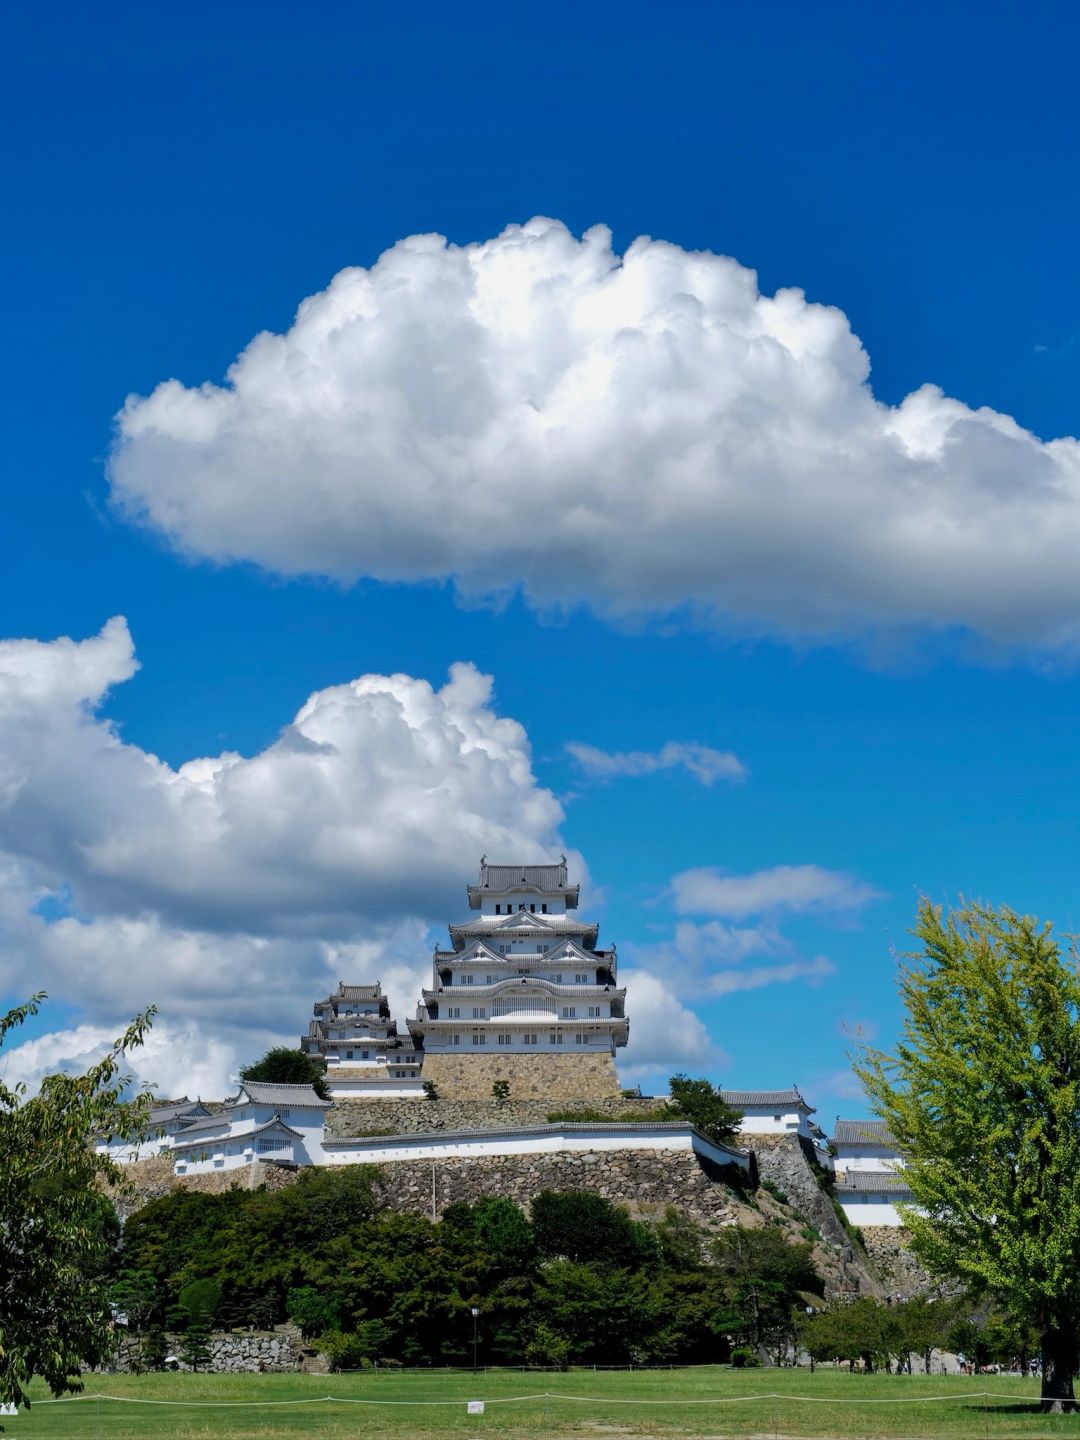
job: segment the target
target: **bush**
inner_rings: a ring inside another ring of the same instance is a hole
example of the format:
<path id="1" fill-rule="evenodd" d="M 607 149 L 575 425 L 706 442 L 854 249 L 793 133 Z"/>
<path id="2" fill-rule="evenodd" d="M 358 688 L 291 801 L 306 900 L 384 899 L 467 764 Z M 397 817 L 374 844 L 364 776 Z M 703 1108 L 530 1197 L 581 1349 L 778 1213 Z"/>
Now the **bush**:
<path id="1" fill-rule="evenodd" d="M 425 1080 L 422 1084 L 422 1088 L 426 1099 L 436 1102 L 439 1098 L 438 1090 L 435 1082 L 431 1080 Z"/>
<path id="2" fill-rule="evenodd" d="M 318 1341 L 316 1347 L 325 1357 L 331 1370 L 354 1370 L 363 1368 L 366 1361 L 370 1362 L 363 1344 L 357 1335 L 333 1330 L 324 1334 Z"/>
<path id="3" fill-rule="evenodd" d="M 740 1346 L 731 1351 L 731 1363 L 734 1368 L 753 1368 L 760 1366 L 760 1359 L 755 1349 L 748 1346 Z"/>
<path id="4" fill-rule="evenodd" d="M 292 1288 L 288 1293 L 288 1316 L 299 1328 L 305 1340 L 327 1332 L 336 1327 L 339 1317 L 338 1307 L 334 1300 L 312 1286 Z"/>
<path id="5" fill-rule="evenodd" d="M 762 1188 L 780 1204 L 785 1205 L 789 1204 L 789 1198 L 786 1192 L 774 1182 L 771 1179 L 763 1178 L 760 1183 Z"/>

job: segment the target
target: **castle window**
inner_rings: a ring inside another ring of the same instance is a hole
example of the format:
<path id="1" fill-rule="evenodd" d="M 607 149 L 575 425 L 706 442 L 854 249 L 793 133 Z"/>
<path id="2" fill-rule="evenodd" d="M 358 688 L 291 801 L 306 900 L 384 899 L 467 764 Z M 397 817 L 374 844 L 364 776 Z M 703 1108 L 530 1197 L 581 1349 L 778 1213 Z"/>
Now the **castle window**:
<path id="1" fill-rule="evenodd" d="M 542 913 L 546 914 L 548 911 L 548 907 L 545 902 L 541 907 Z"/>
<path id="2" fill-rule="evenodd" d="M 501 908 L 500 904 L 496 903 L 495 908 L 495 914 L 501 914 Z"/>
<path id="3" fill-rule="evenodd" d="M 526 1033 L 523 1037 L 524 1043 L 527 1045 L 536 1045 L 538 1042 L 538 1038 L 536 1033 Z"/>
<path id="4" fill-rule="evenodd" d="M 530 904 L 530 913 L 535 913 L 536 908 L 535 903 Z"/>
<path id="5" fill-rule="evenodd" d="M 452 1044 L 456 1045 L 460 1045 L 460 1033 L 454 1032 L 450 1038 Z"/>
<path id="6" fill-rule="evenodd" d="M 474 977 L 472 973 L 469 973 L 464 976 L 464 983 L 468 984 L 472 984 L 474 980 Z"/>
<path id="7" fill-rule="evenodd" d="M 601 1015 L 601 1008 L 598 1006 L 589 1006 L 589 1018 L 599 1018 Z"/>
<path id="8" fill-rule="evenodd" d="M 586 1043 L 586 1036 L 581 1033 L 575 1033 L 575 1044 L 581 1045 Z"/>
<path id="9" fill-rule="evenodd" d="M 365 1060 L 369 1059 L 370 1052 L 367 1050 L 361 1050 L 361 1059 Z"/>
<path id="10" fill-rule="evenodd" d="M 507 1033 L 501 1033 L 497 1035 L 497 1043 L 500 1045 L 509 1045 L 511 1042 L 511 1036 Z"/>

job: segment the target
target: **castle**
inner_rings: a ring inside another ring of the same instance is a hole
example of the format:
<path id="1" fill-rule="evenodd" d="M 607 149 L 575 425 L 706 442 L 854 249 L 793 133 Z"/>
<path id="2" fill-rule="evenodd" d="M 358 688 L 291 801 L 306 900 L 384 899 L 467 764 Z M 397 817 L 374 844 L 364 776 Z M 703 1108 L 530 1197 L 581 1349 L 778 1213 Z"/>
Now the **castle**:
<path id="1" fill-rule="evenodd" d="M 328 1105 L 308 1085 L 241 1084 L 239 1093 L 214 1112 L 186 1102 L 150 1112 L 150 1131 L 140 1145 L 104 1143 L 101 1147 L 122 1161 L 169 1152 L 178 1176 L 236 1170 L 259 1162 L 300 1166 L 416 1161 L 460 1163 L 496 1155 L 589 1154 L 617 1151 L 691 1152 L 708 1167 L 752 1168 L 749 1150 L 718 1144 L 656 1103 L 622 1098 L 613 1057 L 629 1038 L 625 988 L 619 987 L 616 949 L 598 948 L 599 926 L 578 917 L 579 886 L 570 883 L 565 856 L 555 863 L 496 866 L 483 857 L 477 883 L 466 888 L 471 919 L 449 926 L 450 947 L 433 953 L 431 986 L 422 990 L 415 1016 L 401 1034 L 380 984 L 345 984 L 317 1003 L 301 1049 L 324 1064 L 328 1093 L 358 1127 L 354 1136 L 327 1128 Z M 875 1122 L 837 1121 L 836 1144 L 831 1144 L 796 1086 L 786 1090 L 720 1092 L 742 1116 L 741 1137 L 785 1136 L 836 1177 L 836 1194 L 850 1220 L 872 1225 L 897 1225 L 896 1201 L 910 1200 L 897 1147 Z M 438 1107 L 420 1103 L 438 1099 L 453 1113 L 449 1123 Z M 515 1114 L 499 1108 L 512 1100 Z"/>

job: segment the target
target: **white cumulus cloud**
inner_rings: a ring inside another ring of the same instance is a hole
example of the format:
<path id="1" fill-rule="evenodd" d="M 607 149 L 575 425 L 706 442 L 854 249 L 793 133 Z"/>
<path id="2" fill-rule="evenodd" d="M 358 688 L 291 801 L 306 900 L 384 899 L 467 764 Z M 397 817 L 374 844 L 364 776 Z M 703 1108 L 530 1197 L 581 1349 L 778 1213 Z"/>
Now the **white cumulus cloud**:
<path id="1" fill-rule="evenodd" d="M 696 1075 L 723 1067 L 729 1058 L 713 1041 L 703 1020 L 677 998 L 669 979 L 639 968 L 632 968 L 619 975 L 627 991 L 626 1009 L 630 1019 L 630 1038 L 627 1047 L 616 1054 L 619 1077 L 627 1085 L 644 1084 L 666 1094 L 667 1079 L 673 1074 L 689 1071 Z"/>
<path id="2" fill-rule="evenodd" d="M 520 589 L 539 608 L 586 604 L 607 617 L 686 611 L 696 623 L 795 637 L 854 636 L 923 627 L 1037 646 L 1075 646 L 1080 635 L 1080 446 L 1072 437 L 1044 442 L 1006 415 L 950 398 L 929 382 L 892 407 L 873 396 L 869 359 L 843 312 L 790 289 L 762 295 L 755 273 L 729 258 L 641 237 L 619 256 L 602 225 L 577 238 L 556 221 L 538 218 L 481 243 L 453 246 L 436 234 L 404 238 L 370 267 L 342 270 L 324 291 L 303 301 L 288 332 L 255 336 L 220 383 L 187 387 L 174 378 L 124 405 L 109 470 L 114 503 L 194 556 L 255 562 L 276 572 L 417 581 L 449 577 L 470 597 Z"/>
<path id="3" fill-rule="evenodd" d="M 713 867 L 700 867 L 680 873 L 672 879 L 675 908 L 679 914 L 714 915 L 734 919 L 744 919 L 753 915 L 774 915 L 778 913 L 837 913 L 857 911 L 881 895 L 874 887 L 852 875 L 809 864 L 778 866 L 743 875 L 732 875 Z"/>
<path id="4" fill-rule="evenodd" d="M 697 743 L 668 741 L 657 751 L 611 752 L 577 741 L 567 743 L 565 748 L 584 770 L 601 779 L 629 776 L 635 777 L 678 768 L 682 768 L 703 785 L 710 786 L 720 779 L 736 782 L 746 780 L 748 771 L 735 754 Z"/>
<path id="5" fill-rule="evenodd" d="M 414 1008 L 436 926 L 464 908 L 462 887 L 479 855 L 554 858 L 562 849 L 560 804 L 534 777 L 524 727 L 493 709 L 491 680 L 468 664 L 456 664 L 440 689 L 408 675 L 370 675 L 314 693 L 268 747 L 251 757 L 232 753 L 192 759 L 176 768 L 125 740 L 99 710 L 103 697 L 137 668 L 125 621 L 114 618 L 92 639 L 0 642 L 0 989 L 19 997 L 41 988 L 79 1013 L 67 1028 L 5 1050 L 0 1059 L 20 1075 L 36 1076 L 44 1065 L 74 1064 L 108 1042 L 136 1010 L 157 1003 L 161 1016 L 135 1073 L 166 1090 L 199 1084 L 220 1095 L 238 1064 L 255 1057 L 272 1041 L 296 1043 L 316 1001 L 342 980 L 383 980 L 401 1025 Z"/>

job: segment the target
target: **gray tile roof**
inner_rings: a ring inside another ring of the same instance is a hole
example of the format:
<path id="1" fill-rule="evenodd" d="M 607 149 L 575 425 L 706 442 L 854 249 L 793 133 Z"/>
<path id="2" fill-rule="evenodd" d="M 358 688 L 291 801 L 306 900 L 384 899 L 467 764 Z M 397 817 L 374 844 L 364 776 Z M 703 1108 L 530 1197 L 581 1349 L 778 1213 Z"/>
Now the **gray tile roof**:
<path id="1" fill-rule="evenodd" d="M 787 1090 L 775 1090 L 755 1091 L 722 1089 L 720 1093 L 725 1102 L 735 1108 L 759 1105 L 788 1106 L 803 1107 L 811 1114 L 816 1113 L 815 1107 L 810 1106 L 795 1087 Z"/>
<path id="2" fill-rule="evenodd" d="M 844 1120 L 837 1118 L 833 1138 L 834 1142 L 848 1146 L 865 1146 L 879 1148 L 885 1147 L 897 1150 L 897 1146 L 894 1138 L 882 1120 Z"/>
<path id="3" fill-rule="evenodd" d="M 241 1082 L 241 1089 L 254 1103 L 281 1106 L 303 1106 L 326 1109 L 330 1107 L 330 1102 L 322 1100 L 311 1085 L 266 1083 L 246 1080 Z M 234 1106 L 240 1099 L 239 1095 L 227 1105 Z"/>
<path id="4" fill-rule="evenodd" d="M 846 1193 L 885 1193 L 893 1195 L 911 1195 L 909 1182 L 900 1173 L 887 1171 L 851 1171 L 845 1173 L 844 1179 L 836 1183 L 835 1189 L 839 1198 Z"/>
<path id="5" fill-rule="evenodd" d="M 194 1119 L 190 1124 L 185 1125 L 180 1132 L 180 1136 L 185 1137 L 190 1134 L 203 1132 L 227 1126 L 229 1122 L 229 1112 L 227 1110 Z"/>
<path id="6" fill-rule="evenodd" d="M 556 864 L 536 864 L 489 865 L 484 857 L 480 863 L 479 884 L 468 887 L 470 907 L 479 908 L 485 892 L 490 895 L 526 888 L 544 894 L 565 894 L 567 905 L 572 908 L 578 904 L 579 887 L 569 885 L 565 857 Z"/>
<path id="7" fill-rule="evenodd" d="M 206 1114 L 205 1107 L 198 1101 L 192 1102 L 185 1097 L 182 1100 L 151 1108 L 149 1112 L 149 1119 L 151 1124 L 164 1124 L 188 1115 L 195 1116 Z"/>

